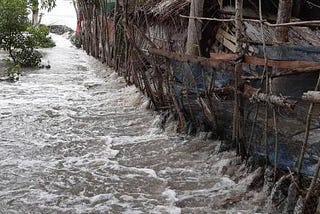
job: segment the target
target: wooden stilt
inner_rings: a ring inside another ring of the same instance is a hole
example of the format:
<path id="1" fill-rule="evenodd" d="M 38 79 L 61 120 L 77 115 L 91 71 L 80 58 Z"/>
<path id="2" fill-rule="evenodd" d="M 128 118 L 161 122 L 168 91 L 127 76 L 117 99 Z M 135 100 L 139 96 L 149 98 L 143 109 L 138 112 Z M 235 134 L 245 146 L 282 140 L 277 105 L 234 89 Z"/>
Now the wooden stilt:
<path id="1" fill-rule="evenodd" d="M 291 0 L 279 0 L 277 23 L 277 24 L 286 23 L 290 22 L 291 18 L 292 8 L 293 1 Z M 288 27 L 277 27 L 275 37 L 276 42 L 279 43 L 283 43 L 288 42 Z"/>
<path id="2" fill-rule="evenodd" d="M 239 82 L 241 77 L 242 67 L 242 63 L 237 63 L 235 66 L 235 72 L 234 70 L 235 79 L 234 102 L 233 119 L 233 123 L 232 140 L 235 145 L 237 145 L 237 153 L 240 155 L 244 156 L 244 154 L 240 154 L 242 149 L 242 140 L 244 139 L 239 139 L 240 134 L 242 137 L 243 135 L 239 133 L 239 129 L 240 117 L 241 114 L 240 109 L 240 99 L 241 99 L 239 95 Z M 235 18 L 236 36 L 236 53 L 239 58 L 243 53 L 242 52 L 242 44 L 243 22 L 243 0 L 236 0 L 236 14 Z"/>
<path id="3" fill-rule="evenodd" d="M 306 121 L 305 134 L 304 141 L 301 147 L 301 150 L 298 162 L 297 169 L 297 173 L 299 177 L 300 173 L 302 166 L 303 160 L 306 150 L 309 137 L 310 128 L 311 124 L 311 119 L 314 106 L 314 103 L 311 103 L 309 107 L 309 108 Z M 315 91 L 317 91 L 319 90 L 320 82 L 320 73 L 318 79 L 317 83 L 315 87 Z"/>
<path id="4" fill-rule="evenodd" d="M 189 19 L 188 31 L 186 49 L 186 54 L 193 55 L 200 55 L 200 46 L 199 48 L 202 30 L 202 24 L 201 20 Z M 204 0 L 191 0 L 190 15 L 191 16 L 202 16 L 203 14 L 203 10 Z"/>

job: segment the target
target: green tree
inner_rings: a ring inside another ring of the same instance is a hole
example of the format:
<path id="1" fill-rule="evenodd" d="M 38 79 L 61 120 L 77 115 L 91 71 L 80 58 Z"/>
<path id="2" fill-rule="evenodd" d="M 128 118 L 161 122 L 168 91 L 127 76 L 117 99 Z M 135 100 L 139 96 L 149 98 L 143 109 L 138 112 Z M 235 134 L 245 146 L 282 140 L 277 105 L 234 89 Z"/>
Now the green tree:
<path id="1" fill-rule="evenodd" d="M 24 38 L 22 32 L 26 30 L 28 24 L 27 11 L 27 6 L 25 0 L 0 0 L 0 47 L 6 51 L 8 51 L 10 55 L 14 62 L 17 62 L 14 53 L 14 49 L 21 48 L 24 44 Z"/>
<path id="2" fill-rule="evenodd" d="M 8 52 L 13 61 L 13 65 L 30 66 L 37 66 L 41 61 L 41 54 L 34 50 L 35 43 L 32 39 L 32 36 L 28 35 L 26 32 L 29 23 L 27 15 L 27 5 L 25 0 L 0 0 L 0 48 Z"/>
<path id="3" fill-rule="evenodd" d="M 49 36 L 49 29 L 47 26 L 43 25 L 39 25 L 35 26 L 32 25 L 27 28 L 27 32 L 31 35 L 28 36 L 29 42 L 30 40 L 30 45 L 34 46 L 36 48 L 47 48 L 54 47 L 55 45 L 54 41 Z"/>

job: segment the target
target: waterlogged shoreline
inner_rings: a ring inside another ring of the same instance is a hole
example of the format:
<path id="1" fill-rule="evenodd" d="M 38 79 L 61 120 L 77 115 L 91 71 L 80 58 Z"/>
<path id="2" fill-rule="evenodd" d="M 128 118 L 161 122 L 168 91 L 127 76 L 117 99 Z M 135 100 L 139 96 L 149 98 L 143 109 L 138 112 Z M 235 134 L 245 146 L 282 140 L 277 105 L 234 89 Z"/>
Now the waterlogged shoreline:
<path id="1" fill-rule="evenodd" d="M 45 50 L 48 48 L 39 48 L 41 49 L 36 49 L 42 56 L 41 62 L 38 67 L 20 67 L 19 76 L 17 73 L 16 77 L 18 81 L 20 74 L 24 75 L 24 73 L 37 70 L 42 68 L 51 69 L 50 60 L 46 58 L 47 51 Z M 70 40 L 71 40 L 74 35 L 74 30 L 69 27 L 65 25 L 49 25 L 48 27 L 50 32 L 49 37 L 52 37 L 52 35 L 59 35 Z M 8 81 L 10 82 L 15 81 L 10 78 L 7 71 L 5 70 L 9 67 L 6 64 L 5 60 L 11 60 L 9 55 L 6 51 L 0 50 L 0 81 Z"/>

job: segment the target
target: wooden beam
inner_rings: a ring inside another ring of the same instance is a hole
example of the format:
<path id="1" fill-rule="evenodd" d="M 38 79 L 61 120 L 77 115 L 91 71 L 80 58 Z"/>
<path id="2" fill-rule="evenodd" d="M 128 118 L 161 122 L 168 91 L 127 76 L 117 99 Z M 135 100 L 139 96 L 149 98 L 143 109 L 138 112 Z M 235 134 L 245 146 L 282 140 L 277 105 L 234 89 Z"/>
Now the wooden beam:
<path id="1" fill-rule="evenodd" d="M 223 63 L 234 61 L 237 59 L 235 54 L 214 53 L 210 53 L 210 58 L 201 57 L 192 55 L 188 55 L 180 53 L 166 51 L 163 49 L 151 48 L 147 51 L 152 54 L 163 56 L 167 58 L 185 62 L 190 62 L 195 64 L 199 64 L 205 66 L 216 68 Z M 315 71 L 320 70 L 320 62 L 300 61 L 271 60 L 268 60 L 268 67 L 275 67 L 285 69 L 289 69 L 291 70 L 284 75 L 292 75 L 302 73 Z M 244 63 L 263 66 L 264 64 L 264 59 L 260 57 L 250 56 L 244 56 Z M 281 73 L 271 77 L 283 76 Z"/>
<path id="2" fill-rule="evenodd" d="M 148 51 L 149 51 L 149 53 L 162 56 L 171 59 L 173 59 L 184 62 L 188 62 L 205 66 L 216 68 L 222 63 L 224 63 L 224 61 L 219 61 L 208 58 L 193 55 L 189 55 L 173 52 L 171 52 L 161 49 L 150 48 Z"/>
<path id="3" fill-rule="evenodd" d="M 320 64 L 319 62 L 301 61 L 296 61 L 278 60 L 268 60 L 267 65 L 270 67 L 274 67 L 288 69 L 297 69 L 301 68 L 318 67 L 320 66 Z M 245 56 L 245 62 L 249 64 L 264 65 L 265 62 L 263 58 L 256 57 L 252 56 Z"/>
<path id="4" fill-rule="evenodd" d="M 297 60 L 298 61 L 278 60 L 268 60 L 267 65 L 270 67 L 275 67 L 285 69 L 300 70 L 298 69 L 311 70 L 320 70 L 320 62 L 305 61 L 301 61 Z M 210 53 L 211 59 L 216 60 L 231 61 L 235 61 L 237 58 L 235 54 L 228 54 Z M 244 63 L 264 66 L 265 62 L 264 58 L 252 56 L 245 56 L 244 59 Z"/>
<path id="5" fill-rule="evenodd" d="M 309 102 L 316 103 L 320 103 L 320 91 L 309 91 L 305 93 L 303 93 L 302 99 Z"/>
<path id="6" fill-rule="evenodd" d="M 210 58 L 214 60 L 230 61 L 232 61 L 236 60 L 236 54 L 219 53 L 210 53 Z"/>

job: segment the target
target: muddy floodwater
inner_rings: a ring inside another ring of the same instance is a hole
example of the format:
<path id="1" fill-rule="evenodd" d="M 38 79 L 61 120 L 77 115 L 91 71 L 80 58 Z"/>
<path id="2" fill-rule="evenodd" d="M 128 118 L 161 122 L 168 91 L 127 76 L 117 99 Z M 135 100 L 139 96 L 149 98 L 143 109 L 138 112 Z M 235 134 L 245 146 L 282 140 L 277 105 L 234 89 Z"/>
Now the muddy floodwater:
<path id="1" fill-rule="evenodd" d="M 72 47 L 68 40 L 63 37 L 52 35 L 58 46 L 45 51 L 44 65 L 48 60 L 52 68 L 24 72 L 19 81 L 14 83 L 0 82 L 0 213 L 133 213 L 251 213 L 261 210 L 263 204 L 255 192 L 247 191 L 246 179 L 239 177 L 235 180 L 234 173 L 245 172 L 244 165 L 230 164 L 234 159 L 234 153 L 217 154 L 217 142 L 203 140 L 199 137 L 188 137 L 174 133 L 175 122 L 170 122 L 164 130 L 161 126 L 161 118 L 157 113 L 146 109 L 148 100 L 140 94 L 135 87 L 126 85 L 123 79 L 82 51 Z"/>

